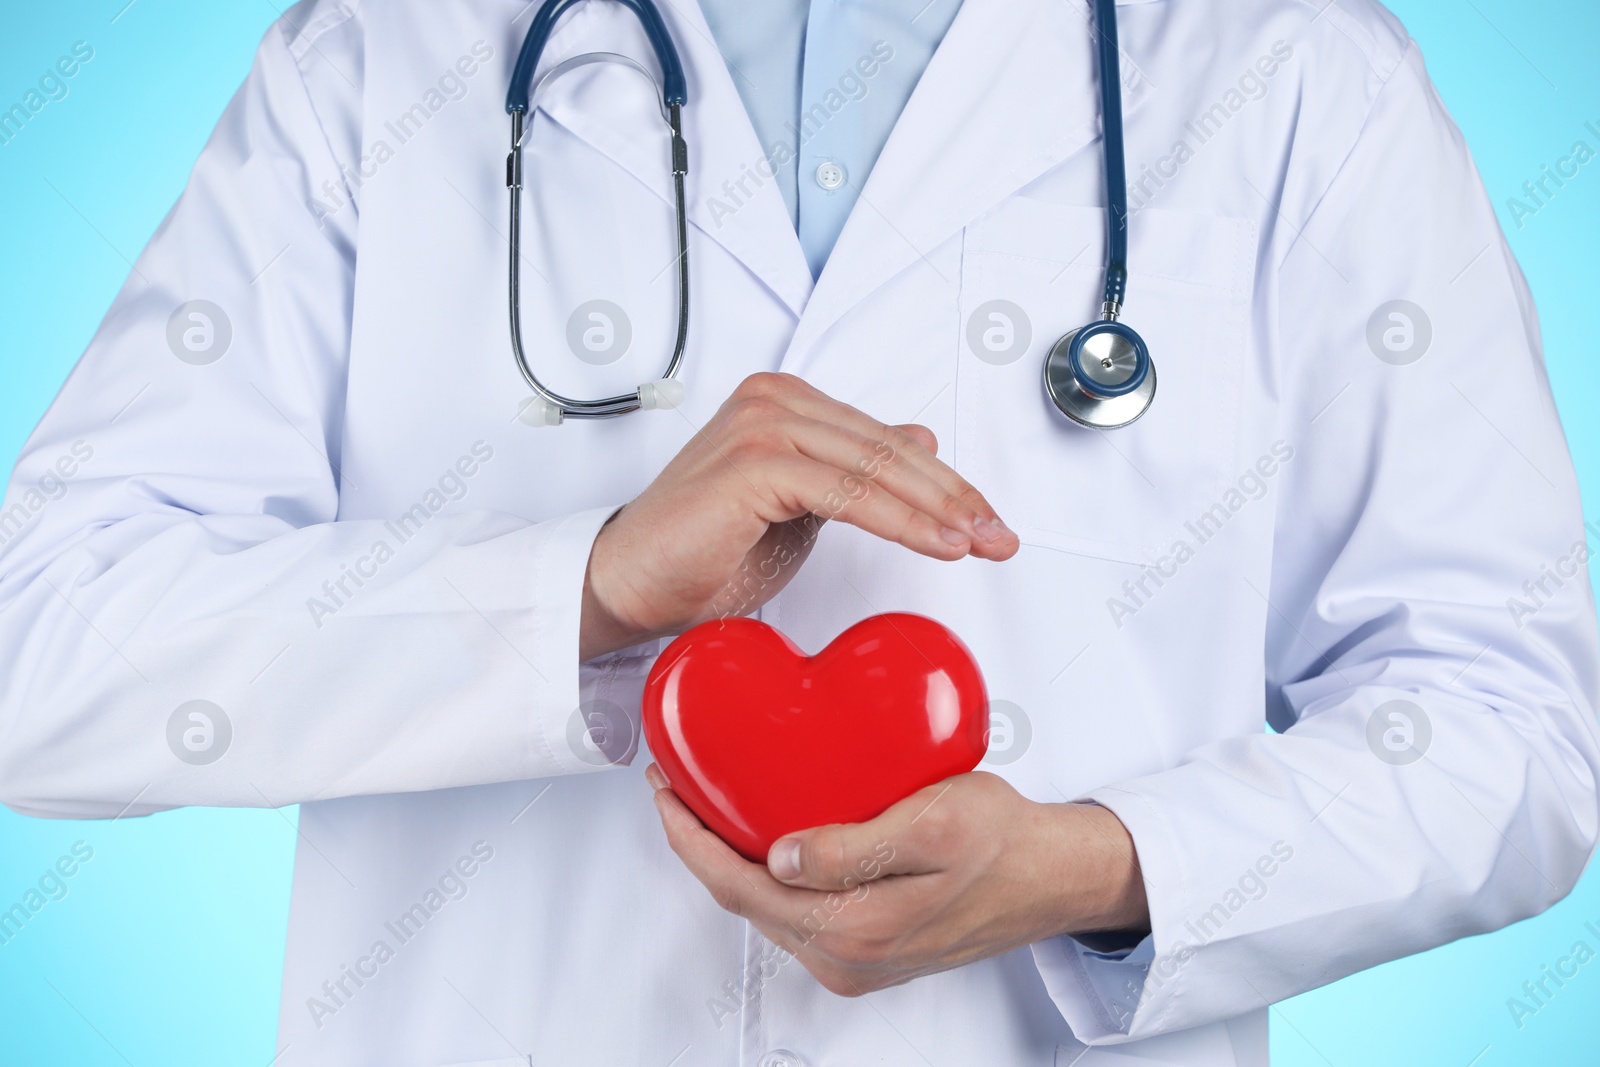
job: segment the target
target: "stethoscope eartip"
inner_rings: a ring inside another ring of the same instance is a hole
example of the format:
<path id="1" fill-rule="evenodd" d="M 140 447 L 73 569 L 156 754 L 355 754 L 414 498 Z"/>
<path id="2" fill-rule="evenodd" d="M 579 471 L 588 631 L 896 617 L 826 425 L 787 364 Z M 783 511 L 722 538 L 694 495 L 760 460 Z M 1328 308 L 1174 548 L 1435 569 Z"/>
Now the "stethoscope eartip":
<path id="1" fill-rule="evenodd" d="M 563 421 L 563 411 L 536 394 L 525 398 L 519 405 L 517 419 L 526 426 L 539 427 L 561 425 Z"/>
<path id="2" fill-rule="evenodd" d="M 685 390 L 683 384 L 675 379 L 665 378 L 641 384 L 638 391 L 639 405 L 642 410 L 673 409 L 681 406 L 685 398 Z"/>

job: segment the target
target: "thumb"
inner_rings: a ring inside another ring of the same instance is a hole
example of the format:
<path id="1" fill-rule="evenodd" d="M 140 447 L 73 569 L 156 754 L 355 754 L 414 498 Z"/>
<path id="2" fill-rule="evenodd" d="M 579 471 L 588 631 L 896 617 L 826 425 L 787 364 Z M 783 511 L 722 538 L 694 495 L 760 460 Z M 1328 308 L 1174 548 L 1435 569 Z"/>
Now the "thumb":
<path id="1" fill-rule="evenodd" d="M 881 817 L 866 823 L 826 825 L 786 835 L 773 844 L 768 855 L 768 868 L 773 877 L 791 886 L 823 891 L 848 891 L 891 874 L 901 874 L 923 869 L 904 846 L 904 841 L 890 839 L 888 826 Z"/>

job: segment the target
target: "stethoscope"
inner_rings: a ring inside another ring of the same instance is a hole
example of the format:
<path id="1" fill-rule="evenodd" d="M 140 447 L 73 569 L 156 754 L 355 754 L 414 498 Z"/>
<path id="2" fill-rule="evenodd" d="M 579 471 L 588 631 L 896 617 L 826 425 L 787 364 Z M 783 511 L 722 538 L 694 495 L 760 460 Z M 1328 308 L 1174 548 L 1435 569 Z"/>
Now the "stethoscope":
<path id="1" fill-rule="evenodd" d="M 663 71 L 660 83 L 636 61 L 610 53 L 586 53 L 559 63 L 530 87 L 531 79 L 557 20 L 580 0 L 546 0 L 532 21 L 515 66 L 505 106 L 511 117 L 511 147 L 505 167 L 510 203 L 509 309 L 512 349 L 518 369 L 535 395 L 521 417 L 531 424 L 558 424 L 565 419 L 609 418 L 637 410 L 675 407 L 684 395 L 677 377 L 683 360 L 688 330 L 688 256 L 685 193 L 688 153 L 680 119 L 687 95 L 682 63 L 670 35 L 652 0 L 618 0 L 638 17 Z M 677 235 L 678 313 L 674 348 L 661 378 L 641 384 L 634 392 L 593 400 L 566 397 L 546 387 L 531 368 L 522 341 L 520 319 L 520 243 L 522 154 L 532 103 L 547 84 L 573 68 L 595 62 L 617 62 L 649 79 L 656 89 L 663 119 L 669 131 Z M 1149 408 L 1157 386 L 1154 367 L 1143 338 L 1119 318 L 1127 283 L 1127 204 L 1115 0 L 1093 0 L 1098 37 L 1098 73 L 1103 131 L 1103 158 L 1107 204 L 1107 257 L 1101 318 L 1061 337 L 1051 348 L 1043 364 L 1044 388 L 1056 407 L 1074 422 L 1091 428 L 1112 429 L 1132 423 Z"/>

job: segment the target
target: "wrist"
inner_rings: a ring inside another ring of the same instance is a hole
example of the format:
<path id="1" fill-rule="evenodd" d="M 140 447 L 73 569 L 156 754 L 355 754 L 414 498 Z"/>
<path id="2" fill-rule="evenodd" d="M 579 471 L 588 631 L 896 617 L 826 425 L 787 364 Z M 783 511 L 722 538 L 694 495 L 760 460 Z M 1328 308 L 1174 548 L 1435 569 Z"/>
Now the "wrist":
<path id="1" fill-rule="evenodd" d="M 632 628 L 612 610 L 600 588 L 607 568 L 607 531 L 621 509 L 617 510 L 603 525 L 592 546 L 586 566 L 581 596 L 579 644 L 579 661 L 584 662 L 640 642 L 654 636 Z"/>
<path id="2" fill-rule="evenodd" d="M 1046 836 L 1051 843 L 1050 861 L 1041 865 L 1050 880 L 1046 890 L 1053 935 L 1102 934 L 1117 932 L 1141 938 L 1150 931 L 1150 919 L 1143 877 L 1132 836 L 1114 813 L 1094 803 L 1043 804 L 1051 827 Z"/>
<path id="3" fill-rule="evenodd" d="M 579 661 L 584 662 L 628 646 L 637 642 L 604 606 L 600 601 L 586 576 L 582 596 L 579 642 Z"/>

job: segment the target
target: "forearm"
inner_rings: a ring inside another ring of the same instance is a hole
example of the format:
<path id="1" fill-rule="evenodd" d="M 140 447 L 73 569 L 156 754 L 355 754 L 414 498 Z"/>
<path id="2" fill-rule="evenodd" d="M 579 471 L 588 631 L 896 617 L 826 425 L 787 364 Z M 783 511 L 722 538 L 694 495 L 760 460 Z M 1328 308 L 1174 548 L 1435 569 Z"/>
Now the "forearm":
<path id="1" fill-rule="evenodd" d="M 9 575 L 0 642 L 24 652 L 0 679 L 0 773 L 6 803 L 30 814 L 107 817 L 185 805 L 273 806 L 336 796 L 418 791 L 591 769 L 567 743 L 568 719 L 581 702 L 576 610 L 584 560 L 599 515 L 539 523 L 483 511 L 434 518 L 403 541 L 384 520 L 344 521 L 291 530 L 261 516 L 145 516 L 110 526 L 77 543 L 49 551 L 50 562 L 33 575 Z M 210 739 L 184 714 L 174 729 L 168 720 L 182 704 L 201 698 L 221 710 Z M 62 513 L 30 533 L 29 554 L 47 554 L 46 542 L 77 523 Z M 193 725 L 199 750 L 176 747 Z"/>

